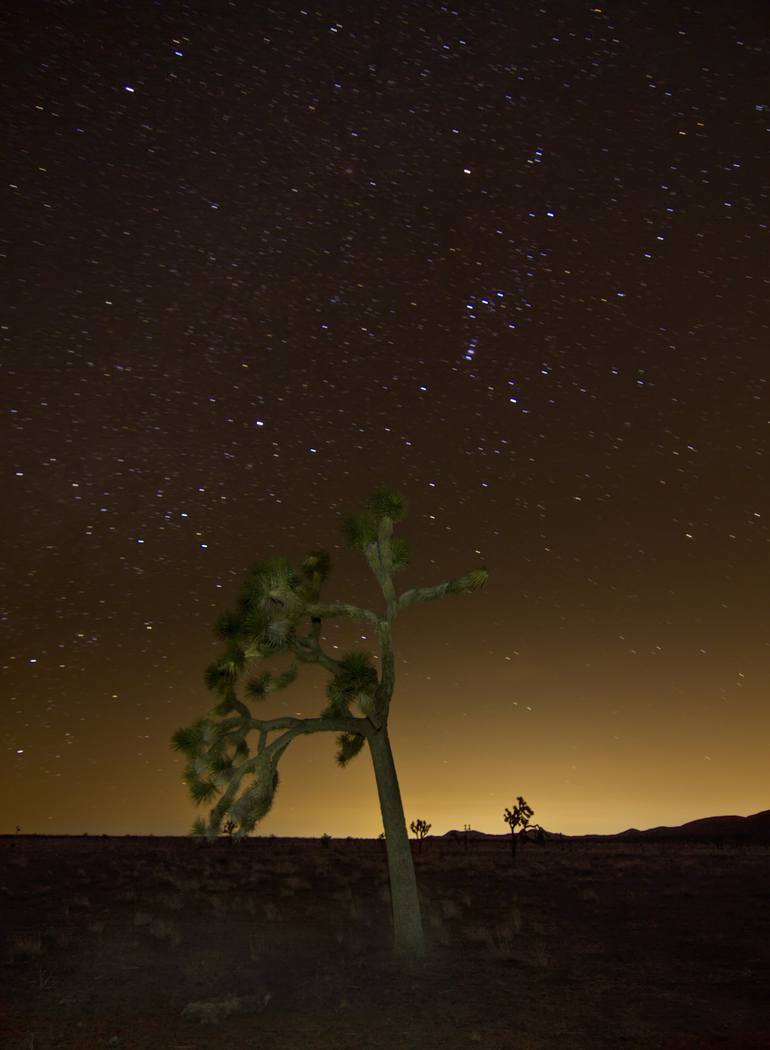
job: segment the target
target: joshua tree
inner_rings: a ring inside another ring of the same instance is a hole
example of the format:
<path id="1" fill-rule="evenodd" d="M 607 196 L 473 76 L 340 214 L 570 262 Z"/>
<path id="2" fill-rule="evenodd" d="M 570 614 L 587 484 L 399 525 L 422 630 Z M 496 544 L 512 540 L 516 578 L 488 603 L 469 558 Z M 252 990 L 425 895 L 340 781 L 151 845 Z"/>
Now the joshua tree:
<path id="1" fill-rule="evenodd" d="M 413 588 L 397 594 L 393 576 L 408 563 L 406 542 L 393 536 L 394 525 L 406 514 L 406 501 L 399 492 L 380 490 L 369 499 L 364 512 L 346 517 L 343 530 L 349 546 L 362 552 L 379 585 L 384 601 L 380 612 L 339 601 L 323 603 L 320 591 L 331 567 L 328 553 L 314 549 L 303 558 L 297 571 L 284 558 L 255 564 L 245 577 L 235 609 L 220 617 L 214 631 L 224 644 L 222 655 L 206 670 L 206 684 L 219 700 L 207 716 L 173 734 L 173 746 L 189 758 L 184 778 L 195 803 L 215 803 L 206 822 L 200 817 L 193 829 L 215 838 L 225 818 L 237 822 L 236 836 L 249 833 L 270 810 L 278 782 L 278 763 L 289 744 L 297 735 L 326 731 L 337 733 L 337 763 L 345 767 L 367 744 L 372 758 L 386 840 L 396 952 L 406 955 L 424 953 L 424 943 L 416 882 L 397 776 L 388 733 L 388 722 L 396 678 L 392 631 L 395 616 L 413 604 L 477 590 L 487 581 L 487 570 L 480 568 L 435 586 Z M 329 673 L 326 708 L 315 718 L 281 716 L 269 719 L 255 717 L 250 707 L 291 684 L 303 663 L 319 665 Z M 349 618 L 376 632 L 379 650 L 377 668 L 368 652 L 354 651 L 335 659 L 321 646 L 323 621 L 336 618 Z M 283 654 L 291 658 L 291 665 L 279 673 L 262 672 L 242 683 L 251 663 Z M 255 749 L 248 741 L 255 734 Z"/>
<path id="2" fill-rule="evenodd" d="M 506 808 L 502 817 L 510 827 L 511 831 L 511 837 L 512 855 L 515 859 L 517 838 L 515 829 L 518 827 L 522 828 L 519 834 L 524 834 L 529 823 L 530 818 L 534 812 L 522 796 L 518 796 L 516 805 L 511 809 Z"/>
<path id="3" fill-rule="evenodd" d="M 410 829 L 412 833 L 418 840 L 418 849 L 421 850 L 423 840 L 427 835 L 432 825 L 421 819 L 418 819 L 410 823 Z"/>

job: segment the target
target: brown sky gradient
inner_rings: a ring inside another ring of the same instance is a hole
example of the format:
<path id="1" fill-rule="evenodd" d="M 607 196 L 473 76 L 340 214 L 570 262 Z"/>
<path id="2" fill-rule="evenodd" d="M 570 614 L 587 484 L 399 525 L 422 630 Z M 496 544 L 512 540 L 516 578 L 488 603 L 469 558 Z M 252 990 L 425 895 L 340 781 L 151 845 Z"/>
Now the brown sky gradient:
<path id="1" fill-rule="evenodd" d="M 505 831 L 501 811 L 523 792 L 546 827 L 570 833 L 605 832 L 684 821 L 708 813 L 757 811 L 766 802 L 768 714 L 764 700 L 768 669 L 760 624 L 754 618 L 731 630 L 731 611 L 693 591 L 692 604 L 672 606 L 658 580 L 649 579 L 633 600 L 626 595 L 588 605 L 576 590 L 557 591 L 558 577 L 522 575 L 513 552 L 507 565 L 502 558 L 489 558 L 490 581 L 482 592 L 404 611 L 397 625 L 398 685 L 391 719 L 408 820 L 421 815 L 439 832 L 468 823 L 484 831 Z M 201 682 L 201 669 L 216 651 L 202 622 L 186 637 L 169 630 L 161 646 L 149 630 L 139 658 L 117 648 L 109 658 L 107 672 L 88 677 L 92 700 L 74 725 L 68 715 L 51 727 L 62 743 L 39 778 L 28 784 L 6 821 L 30 831 L 182 834 L 194 813 L 181 782 L 182 761 L 167 749 L 172 730 L 206 710 L 210 700 Z M 366 751 L 344 771 L 335 766 L 332 736 L 318 735 L 295 741 L 281 765 L 281 785 L 274 809 L 259 829 L 265 834 L 377 835 L 381 829 L 372 772 Z M 291 690 L 265 705 L 264 712 L 313 714 L 323 706 L 324 671 L 308 667 Z M 362 584 L 368 583 L 362 558 L 340 551 L 340 575 L 347 587 L 328 585 L 328 596 L 377 599 L 369 585 L 353 594 L 356 567 Z M 406 570 L 402 586 L 442 579 L 463 569 L 462 559 L 448 551 L 442 573 L 425 558 L 425 571 Z M 328 648 L 367 644 L 342 624 L 325 632 Z M 169 624 L 184 601 L 159 599 L 154 615 Z M 17 760 L 17 770 L 35 757 L 34 733 L 31 746 Z M 417 523 L 408 518 L 401 531 L 414 534 Z M 158 679 L 152 686 L 147 668 L 157 668 Z"/>
<path id="2" fill-rule="evenodd" d="M 542 825 L 561 832 L 608 832 L 770 807 L 768 357 L 767 27 L 756 5 L 583 7 L 566 1 L 533 6 L 480 3 L 456 10 L 441 4 L 324 5 L 307 12 L 282 5 L 167 3 L 160 9 L 19 5 L 9 16 L 6 96 L 9 292 L 2 332 L 2 598 L 0 831 L 185 834 L 194 818 L 168 738 L 209 706 L 201 675 L 216 651 L 211 630 L 253 560 L 329 546 L 335 563 L 326 596 L 376 602 L 364 565 L 340 546 L 339 520 L 382 482 L 404 491 L 412 509 L 402 528 L 414 551 L 402 587 L 435 583 L 484 563 L 491 574 L 483 592 L 404 612 L 397 626 L 398 679 L 391 723 L 407 818 L 505 832 L 501 811 L 523 793 Z M 294 743 L 282 761 L 279 797 L 260 834 L 375 835 L 381 830 L 368 756 L 337 770 L 331 741 L 318 736 Z M 323 706 L 323 676 L 309 671 L 270 708 L 311 713 Z M 327 645 L 367 642 L 327 624 Z"/>

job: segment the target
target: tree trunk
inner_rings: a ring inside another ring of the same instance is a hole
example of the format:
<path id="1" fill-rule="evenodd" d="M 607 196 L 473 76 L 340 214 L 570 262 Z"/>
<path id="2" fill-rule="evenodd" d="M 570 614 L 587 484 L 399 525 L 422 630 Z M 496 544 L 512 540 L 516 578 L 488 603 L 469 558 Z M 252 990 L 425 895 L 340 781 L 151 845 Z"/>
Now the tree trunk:
<path id="1" fill-rule="evenodd" d="M 411 849 L 407 833 L 401 796 L 386 724 L 380 730 L 371 734 L 368 740 L 374 768 L 386 841 L 394 933 L 394 949 L 397 955 L 414 957 L 424 955 L 425 947 L 418 893 Z"/>

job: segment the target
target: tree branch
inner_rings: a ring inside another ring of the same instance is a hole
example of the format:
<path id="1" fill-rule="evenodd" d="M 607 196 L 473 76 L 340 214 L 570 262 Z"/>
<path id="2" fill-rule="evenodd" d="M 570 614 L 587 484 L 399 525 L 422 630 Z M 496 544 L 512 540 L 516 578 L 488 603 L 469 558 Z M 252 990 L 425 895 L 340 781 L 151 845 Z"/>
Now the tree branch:
<path id="1" fill-rule="evenodd" d="M 367 609 L 358 607 L 348 603 L 336 602 L 329 604 L 314 603 L 307 606 L 306 611 L 308 616 L 322 619 L 343 617 L 360 620 L 375 624 L 379 621 L 375 613 Z"/>
<path id="2" fill-rule="evenodd" d="M 339 665 L 335 660 L 321 649 L 317 636 L 315 624 L 309 635 L 305 638 L 298 638 L 294 636 L 289 643 L 289 648 L 303 663 L 318 663 L 333 674 L 337 671 Z"/>
<path id="3" fill-rule="evenodd" d="M 393 521 L 388 517 L 384 517 L 379 524 L 377 542 L 369 547 L 366 552 L 369 563 L 377 578 L 386 602 L 386 616 L 390 622 L 395 617 L 397 610 L 397 599 L 393 581 L 393 567 L 391 543 L 393 531 Z"/>
<path id="4" fill-rule="evenodd" d="M 369 719 L 352 716 L 335 716 L 310 718 L 306 719 L 289 716 L 281 716 L 270 720 L 250 719 L 250 727 L 261 732 L 267 733 L 281 729 L 285 729 L 291 734 L 289 739 L 296 735 L 326 731 L 353 733 L 366 736 L 371 730 Z M 272 748 L 277 741 L 273 741 L 268 748 Z M 283 740 L 286 734 L 279 739 Z"/>
<path id="5" fill-rule="evenodd" d="M 479 589 L 486 581 L 488 575 L 485 569 L 477 569 L 433 587 L 415 588 L 405 592 L 398 598 L 398 607 L 399 611 L 415 603 L 432 601 L 440 599 L 449 594 L 467 593 Z"/>
<path id="6" fill-rule="evenodd" d="M 387 719 L 391 700 L 395 686 L 395 663 L 392 639 L 391 624 L 389 619 L 382 619 L 378 625 L 378 635 L 380 650 L 380 682 L 377 692 L 378 706 L 382 707 L 384 718 Z"/>
<path id="7" fill-rule="evenodd" d="M 268 746 L 268 750 L 282 751 L 298 735 L 327 731 L 355 734 L 369 738 L 374 730 L 368 718 L 348 717 L 320 717 L 308 719 L 301 719 L 288 716 L 257 723 L 252 719 L 253 724 L 262 731 L 268 732 L 280 729 L 287 730 Z"/>

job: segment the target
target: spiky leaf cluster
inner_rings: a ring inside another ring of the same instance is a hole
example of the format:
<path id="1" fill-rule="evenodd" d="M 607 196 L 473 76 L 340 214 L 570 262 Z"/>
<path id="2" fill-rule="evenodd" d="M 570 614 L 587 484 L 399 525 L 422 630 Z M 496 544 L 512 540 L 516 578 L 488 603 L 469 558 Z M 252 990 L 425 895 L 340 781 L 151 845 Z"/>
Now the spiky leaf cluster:
<path id="1" fill-rule="evenodd" d="M 488 571 L 484 568 L 480 568 L 472 570 L 460 577 L 452 581 L 449 590 L 452 593 L 470 593 L 478 590 L 486 584 L 488 577 Z"/>
<path id="2" fill-rule="evenodd" d="M 198 804 L 213 805 L 207 824 L 201 817 L 195 822 L 193 833 L 216 837 L 226 825 L 231 827 L 229 833 L 239 837 L 253 830 L 256 824 L 270 811 L 278 784 L 277 762 L 282 752 L 269 748 L 250 758 L 247 749 L 241 748 L 221 750 L 221 737 L 215 736 L 207 747 L 191 758 L 185 770 L 185 778 L 191 798 Z"/>
<path id="3" fill-rule="evenodd" d="M 258 563 L 251 567 L 244 580 L 235 609 L 226 613 L 216 622 L 215 633 L 228 644 L 228 653 L 233 663 L 252 655 L 268 655 L 286 649 L 297 625 L 304 617 L 307 604 L 316 598 L 318 589 L 329 569 L 328 555 L 321 551 L 310 552 L 303 561 L 302 572 L 298 574 L 286 559 L 275 559 Z"/>
<path id="4" fill-rule="evenodd" d="M 377 673 L 371 662 L 370 653 L 356 651 L 345 654 L 338 663 L 337 670 L 327 686 L 328 707 L 324 710 L 323 715 L 349 715 L 351 704 L 356 703 L 368 714 L 378 686 Z"/>
<path id="5" fill-rule="evenodd" d="M 293 664 L 290 668 L 278 675 L 265 672 L 252 678 L 246 683 L 245 692 L 248 697 L 254 700 L 264 700 L 272 694 L 287 687 L 296 679 L 298 671 L 297 665 Z"/>
<path id="6" fill-rule="evenodd" d="M 185 779 L 194 802 L 211 806 L 208 822 L 197 820 L 194 831 L 214 836 L 225 826 L 234 826 L 236 835 L 247 834 L 270 811 L 278 783 L 277 761 L 296 734 L 329 729 L 338 732 L 336 760 L 343 767 L 362 751 L 368 734 L 385 726 L 393 685 L 393 659 L 390 629 L 393 617 L 406 606 L 480 588 L 486 582 L 487 570 L 479 569 L 435 587 L 414 588 L 397 597 L 390 577 L 409 563 L 407 542 L 393 536 L 392 526 L 407 515 L 407 500 L 397 491 L 381 488 L 368 499 L 360 512 L 344 519 L 344 533 L 349 545 L 362 551 L 386 598 L 385 617 L 340 601 L 324 606 L 319 595 L 330 570 L 330 554 L 319 548 L 308 552 L 295 570 L 285 558 L 255 563 L 245 577 L 234 608 L 218 618 L 214 632 L 224 644 L 221 655 L 205 672 L 206 684 L 218 700 L 208 717 L 174 734 L 173 746 L 187 756 Z M 260 701 L 290 684 L 297 675 L 297 664 L 280 674 L 260 673 L 244 683 L 250 661 L 289 651 L 300 662 L 318 663 L 333 673 L 327 689 L 328 705 L 318 720 L 280 718 L 264 721 L 253 715 L 250 701 Z M 327 617 L 342 616 L 376 623 L 380 645 L 382 682 L 368 653 L 352 652 L 337 660 L 322 650 L 322 621 Z M 252 731 L 260 733 L 257 754 L 252 754 L 246 741 Z M 355 705 L 368 722 L 344 721 Z M 269 733 L 284 730 L 284 736 L 269 743 Z M 431 825 L 418 821 L 425 834 Z"/>
<path id="7" fill-rule="evenodd" d="M 336 739 L 337 745 L 337 751 L 335 757 L 336 761 L 339 766 L 344 768 L 348 763 L 360 753 L 364 746 L 365 742 L 365 738 L 357 734 L 346 733 L 338 735 Z"/>
<path id="8" fill-rule="evenodd" d="M 207 833 L 206 821 L 201 817 L 196 817 L 193 823 L 190 834 L 195 837 L 204 837 Z"/>
<path id="9" fill-rule="evenodd" d="M 377 523 L 387 516 L 394 522 L 398 522 L 406 516 L 408 507 L 406 497 L 398 491 L 386 488 L 381 488 L 372 495 L 367 502 L 367 511 Z"/>
<path id="10" fill-rule="evenodd" d="M 172 736 L 172 748 L 176 751 L 189 756 L 198 756 L 204 744 L 206 720 L 201 719 L 189 726 L 176 730 Z"/>
<path id="11" fill-rule="evenodd" d="M 172 737 L 172 746 L 187 757 L 184 778 L 190 797 L 196 805 L 211 804 L 225 792 L 244 764 L 248 764 L 250 753 L 246 737 L 250 727 L 249 718 L 240 712 L 231 718 L 207 718 L 198 721 L 191 726 L 177 730 Z"/>
<path id="12" fill-rule="evenodd" d="M 397 491 L 388 489 L 380 489 L 368 499 L 365 512 L 347 515 L 343 520 L 343 535 L 348 546 L 354 549 L 363 551 L 377 539 L 379 526 L 383 519 L 388 518 L 394 523 L 403 519 L 407 511 L 407 502 L 405 497 Z M 406 563 L 405 548 L 400 549 L 398 569 Z"/>
<path id="13" fill-rule="evenodd" d="M 301 563 L 301 570 L 306 580 L 311 583 L 318 589 L 327 578 L 329 574 L 331 566 L 331 561 L 329 553 L 322 549 L 315 549 L 306 554 Z"/>
<path id="14" fill-rule="evenodd" d="M 265 817 L 272 807 L 279 780 L 277 769 L 273 769 L 257 780 L 240 795 L 235 802 L 229 805 L 226 811 L 237 826 L 236 835 L 242 835 L 251 832 L 259 821 Z"/>
<path id="15" fill-rule="evenodd" d="M 223 697 L 232 690 L 233 685 L 244 667 L 246 662 L 244 651 L 236 643 L 231 643 L 217 661 L 207 667 L 204 673 L 204 678 L 207 688 Z"/>
<path id="16" fill-rule="evenodd" d="M 349 514 L 343 520 L 343 534 L 346 544 L 352 549 L 362 551 L 377 539 L 377 522 L 370 514 Z"/>
<path id="17" fill-rule="evenodd" d="M 390 548 L 391 566 L 393 572 L 397 572 L 407 567 L 410 559 L 410 551 L 408 543 L 401 538 L 397 537 L 391 540 Z"/>

